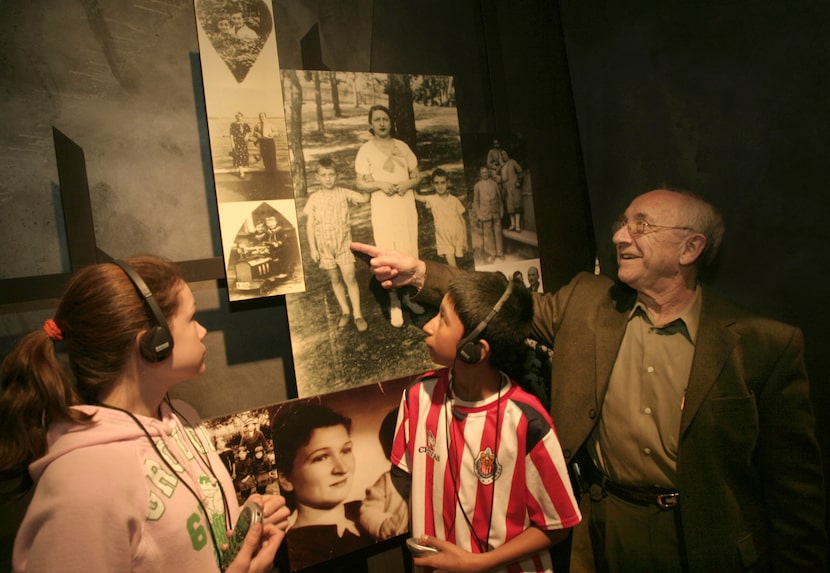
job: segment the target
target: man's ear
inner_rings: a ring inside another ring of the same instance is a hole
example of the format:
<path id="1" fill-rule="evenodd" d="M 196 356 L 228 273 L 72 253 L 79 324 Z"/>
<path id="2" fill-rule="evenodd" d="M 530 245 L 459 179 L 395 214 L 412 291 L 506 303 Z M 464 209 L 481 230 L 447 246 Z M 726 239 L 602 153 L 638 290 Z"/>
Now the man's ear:
<path id="1" fill-rule="evenodd" d="M 707 241 L 705 235 L 698 233 L 694 233 L 687 237 L 684 241 L 680 255 L 679 262 L 683 265 L 692 265 L 698 260 L 706 247 Z"/>

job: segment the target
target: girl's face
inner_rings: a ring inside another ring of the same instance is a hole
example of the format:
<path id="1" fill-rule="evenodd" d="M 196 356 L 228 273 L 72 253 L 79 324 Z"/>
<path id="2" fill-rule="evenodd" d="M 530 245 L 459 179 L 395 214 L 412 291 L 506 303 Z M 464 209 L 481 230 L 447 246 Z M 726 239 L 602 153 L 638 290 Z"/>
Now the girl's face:
<path id="1" fill-rule="evenodd" d="M 385 111 L 379 109 L 372 112 L 371 125 L 374 132 L 374 135 L 382 138 L 389 137 L 391 130 L 391 120 L 389 116 Z"/>
<path id="2" fill-rule="evenodd" d="M 196 320 L 196 303 L 190 287 L 183 282 L 177 296 L 178 300 L 178 311 L 167 321 L 174 341 L 174 347 L 171 355 L 168 359 L 170 369 L 175 375 L 174 383 L 198 377 L 205 372 L 206 349 L 203 340 L 208 331 Z"/>
<path id="3" fill-rule="evenodd" d="M 293 491 L 298 504 L 320 509 L 330 509 L 345 501 L 350 492 L 355 466 L 352 440 L 346 428 L 342 424 L 313 430 L 308 444 L 300 447 L 295 455 L 291 476 L 280 476 L 280 486 L 287 491 Z"/>

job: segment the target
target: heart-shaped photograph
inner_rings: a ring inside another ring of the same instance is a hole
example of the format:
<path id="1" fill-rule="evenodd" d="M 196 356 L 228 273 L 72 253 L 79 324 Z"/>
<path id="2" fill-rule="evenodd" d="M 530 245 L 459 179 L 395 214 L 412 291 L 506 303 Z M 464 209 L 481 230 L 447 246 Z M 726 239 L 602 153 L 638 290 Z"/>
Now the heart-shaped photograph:
<path id="1" fill-rule="evenodd" d="M 257 60 L 261 51 L 273 29 L 273 19 L 270 11 L 264 0 L 239 0 L 231 2 L 224 0 L 198 0 L 195 4 L 197 20 L 209 39 L 213 47 L 238 82 L 243 82 L 252 66 Z"/>

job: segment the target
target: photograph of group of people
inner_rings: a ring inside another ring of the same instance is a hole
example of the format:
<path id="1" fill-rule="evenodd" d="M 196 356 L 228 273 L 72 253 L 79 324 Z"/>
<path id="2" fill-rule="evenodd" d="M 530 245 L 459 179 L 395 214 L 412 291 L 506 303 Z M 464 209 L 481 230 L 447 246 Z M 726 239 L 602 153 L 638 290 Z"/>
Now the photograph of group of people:
<path id="1" fill-rule="evenodd" d="M 299 396 L 307 396 L 395 378 L 432 366 L 422 346 L 422 326 L 430 319 L 429 311 L 412 299 L 408 289 L 385 291 L 373 280 L 367 262 L 355 258 L 348 246 L 353 239 L 466 269 L 499 270 L 509 276 L 518 270 L 535 278 L 534 287 L 538 289 L 540 272 L 529 170 L 519 165 L 526 153 L 520 137 L 504 135 L 504 145 L 490 134 L 461 136 L 452 77 L 317 71 L 283 70 L 283 88 L 295 183 L 299 233 L 306 285 L 305 291 L 286 296 Z M 497 159 L 487 159 L 493 143 L 502 149 Z"/>
<path id="2" fill-rule="evenodd" d="M 241 503 L 253 493 L 277 493 L 285 497 L 291 511 L 287 540 L 289 566 L 295 571 L 352 553 L 407 532 L 409 519 L 407 503 L 389 484 L 390 456 L 400 397 L 410 378 L 401 379 L 288 402 L 206 420 L 205 425 L 234 482 L 237 497 Z"/>
<path id="3" fill-rule="evenodd" d="M 287 221 L 295 221 L 294 192 L 290 168 L 273 17 L 268 4 L 253 0 L 199 0 L 195 5 L 210 146 L 213 182 L 217 198 L 230 301 L 301 291 L 304 287 L 295 228 L 283 229 L 285 234 L 293 234 L 293 239 L 281 242 L 279 256 L 275 253 L 274 240 L 268 245 L 251 244 L 258 225 L 266 221 L 252 219 L 250 213 L 260 203 L 279 204 L 279 211 Z M 261 262 L 248 268 L 238 263 L 239 258 Z"/>
<path id="4" fill-rule="evenodd" d="M 269 428 L 270 422 L 267 409 L 263 408 L 210 420 L 206 424 L 218 454 L 233 480 L 237 500 L 241 504 L 253 493 L 277 493 L 274 449 Z"/>
<path id="5" fill-rule="evenodd" d="M 526 145 L 520 135 L 507 133 L 497 134 L 464 134 L 465 171 L 472 190 L 469 217 L 475 266 L 479 270 L 497 270 L 510 276 L 517 268 L 526 271 L 529 266 L 539 267 L 539 255 L 535 216 L 531 171 L 528 165 Z"/>
<path id="6" fill-rule="evenodd" d="M 278 201 L 220 203 L 220 224 L 223 236 L 230 238 L 223 243 L 227 265 L 226 275 L 232 301 L 288 292 L 301 291 L 304 287 L 304 274 L 300 258 L 296 214 L 293 201 L 289 199 Z"/>
<path id="7" fill-rule="evenodd" d="M 540 269 L 540 261 L 537 259 L 531 259 L 518 264 L 514 265 L 515 270 L 509 275 L 515 280 L 523 284 L 532 292 L 544 292 L 544 288 L 542 284 L 542 279 Z"/>
<path id="8" fill-rule="evenodd" d="M 210 44 L 238 83 L 243 82 L 271 35 L 274 26 L 273 19 L 265 3 L 251 0 L 196 0 L 195 5 L 197 19 Z"/>
<path id="9" fill-rule="evenodd" d="M 408 291 L 384 291 L 372 277 L 367 263 L 356 258 L 348 246 L 353 239 L 432 258 L 451 259 L 462 268 L 474 268 L 469 229 L 464 214 L 467 197 L 457 111 L 451 77 L 291 70 L 282 70 L 286 113 L 297 194 L 296 199 L 306 291 L 286 295 L 298 394 L 308 396 L 396 378 L 433 367 L 423 346 L 421 328 L 430 317 L 426 309 L 412 300 Z"/>

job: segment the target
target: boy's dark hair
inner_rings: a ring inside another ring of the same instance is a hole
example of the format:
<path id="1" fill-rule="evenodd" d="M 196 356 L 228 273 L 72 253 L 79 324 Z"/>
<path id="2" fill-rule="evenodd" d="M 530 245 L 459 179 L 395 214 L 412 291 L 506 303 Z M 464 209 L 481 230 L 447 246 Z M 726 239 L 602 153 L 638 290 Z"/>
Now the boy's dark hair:
<path id="1" fill-rule="evenodd" d="M 336 165 L 333 159 L 329 157 L 324 157 L 318 160 L 318 169 L 323 168 L 332 169 L 336 171 Z"/>
<path id="2" fill-rule="evenodd" d="M 521 368 L 525 353 L 524 342 L 531 332 L 533 312 L 533 299 L 525 285 L 517 281 L 513 281 L 513 289 L 500 311 L 495 314 L 480 335 L 478 339 L 486 339 L 490 346 L 489 364 L 505 372 L 515 379 L 520 379 Z M 455 278 L 448 289 L 448 293 L 454 308 L 464 327 L 465 335 L 473 331 L 478 324 L 487 316 L 507 289 L 508 280 L 503 274 L 494 272 L 474 272 L 461 274 Z"/>
<path id="3" fill-rule="evenodd" d="M 446 171 L 439 167 L 434 170 L 431 175 L 431 179 L 433 182 L 436 177 L 443 177 L 447 179 L 448 179 L 448 175 Z"/>

